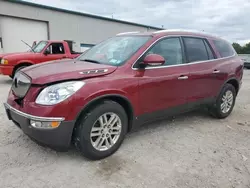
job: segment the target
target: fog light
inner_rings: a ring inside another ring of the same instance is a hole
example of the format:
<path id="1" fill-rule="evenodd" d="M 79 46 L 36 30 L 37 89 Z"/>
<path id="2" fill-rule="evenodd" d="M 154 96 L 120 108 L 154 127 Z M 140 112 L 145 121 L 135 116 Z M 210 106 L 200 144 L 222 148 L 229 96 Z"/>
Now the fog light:
<path id="1" fill-rule="evenodd" d="M 55 128 L 59 126 L 60 122 L 54 121 L 55 122 L 51 122 L 51 127 Z"/>
<path id="2" fill-rule="evenodd" d="M 60 122 L 56 121 L 49 122 L 45 122 L 30 120 L 30 125 L 35 128 L 55 128 L 59 126 L 60 124 Z"/>

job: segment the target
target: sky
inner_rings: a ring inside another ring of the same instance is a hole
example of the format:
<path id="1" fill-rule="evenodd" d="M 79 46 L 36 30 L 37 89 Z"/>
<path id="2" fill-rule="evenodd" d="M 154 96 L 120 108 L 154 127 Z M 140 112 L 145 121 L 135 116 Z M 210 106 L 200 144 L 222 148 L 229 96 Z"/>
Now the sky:
<path id="1" fill-rule="evenodd" d="M 112 18 L 112 16 L 116 19 L 139 23 L 152 26 L 161 27 L 163 26 L 166 29 L 191 29 L 203 31 L 220 36 L 232 42 L 237 42 L 243 45 L 250 41 L 250 0 L 25 0 L 27 1 L 50 6 L 92 14 Z"/>

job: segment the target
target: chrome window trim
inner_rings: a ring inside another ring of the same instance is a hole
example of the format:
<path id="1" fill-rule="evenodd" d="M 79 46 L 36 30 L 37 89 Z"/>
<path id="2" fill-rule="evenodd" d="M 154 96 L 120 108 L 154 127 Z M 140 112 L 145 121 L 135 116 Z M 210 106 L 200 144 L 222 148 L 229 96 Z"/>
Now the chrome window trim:
<path id="1" fill-rule="evenodd" d="M 23 117 L 27 118 L 31 120 L 40 121 L 47 121 L 45 122 L 52 121 L 63 121 L 66 119 L 63 117 L 41 117 L 28 114 L 20 111 L 11 106 L 7 103 L 4 103 L 5 108 L 10 110 L 15 113 Z"/>
<path id="2" fill-rule="evenodd" d="M 145 50 L 144 51 L 134 62 L 131 67 L 133 71 L 134 70 L 139 70 L 139 68 L 134 68 L 134 66 L 137 62 L 148 50 L 150 48 L 156 43 L 160 40 L 167 38 L 178 37 L 193 37 L 202 39 L 206 39 L 205 40 L 209 38 L 210 37 L 204 37 L 196 36 L 191 34 L 189 35 L 170 35 L 161 37 L 155 41 Z M 143 68 L 147 70 L 150 69 L 155 69 L 164 68 L 180 66 L 196 64 L 210 62 L 219 60 L 228 59 L 233 57 L 237 54 L 234 52 L 235 53 L 231 56 L 220 58 L 208 60 L 203 61 L 199 61 L 187 63 L 178 64 L 174 65 L 159 66 L 153 67 L 149 67 Z"/>

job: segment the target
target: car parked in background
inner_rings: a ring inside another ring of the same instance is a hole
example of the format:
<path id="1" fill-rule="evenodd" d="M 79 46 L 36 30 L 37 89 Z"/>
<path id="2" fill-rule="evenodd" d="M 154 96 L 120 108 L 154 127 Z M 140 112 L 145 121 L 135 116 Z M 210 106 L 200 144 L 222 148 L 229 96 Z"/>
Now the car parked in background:
<path id="1" fill-rule="evenodd" d="M 19 71 L 15 77 L 5 106 L 8 117 L 29 136 L 39 143 L 58 149 L 68 148 L 71 142 L 88 158 L 95 160 L 104 158 L 111 155 L 119 148 L 128 132 L 145 123 L 202 107 L 208 108 L 211 114 L 217 118 L 225 118 L 232 112 L 236 97 L 242 84 L 243 68 L 243 63 L 231 45 L 225 40 L 205 33 L 173 30 L 164 30 L 151 33 L 129 33 L 119 34 L 100 43 L 90 49 L 84 54 L 73 60 L 66 60 L 29 67 Z"/>
<path id="2" fill-rule="evenodd" d="M 250 69 L 250 62 L 244 62 L 244 66 L 245 68 Z"/>
<path id="3" fill-rule="evenodd" d="M 0 54 L 0 74 L 5 75 L 9 75 L 12 79 L 16 73 L 20 70 L 28 66 L 41 63 L 48 61 L 50 61 L 67 58 L 72 59 L 80 55 L 82 53 L 80 52 L 74 52 L 71 43 L 67 41 L 54 41 L 51 40 L 47 41 L 40 41 L 32 46 L 32 47 L 28 52 L 14 53 Z"/>
<path id="4" fill-rule="evenodd" d="M 246 69 L 250 69 L 250 54 L 238 54 L 240 58 L 241 58 L 244 63 L 244 66 Z"/>

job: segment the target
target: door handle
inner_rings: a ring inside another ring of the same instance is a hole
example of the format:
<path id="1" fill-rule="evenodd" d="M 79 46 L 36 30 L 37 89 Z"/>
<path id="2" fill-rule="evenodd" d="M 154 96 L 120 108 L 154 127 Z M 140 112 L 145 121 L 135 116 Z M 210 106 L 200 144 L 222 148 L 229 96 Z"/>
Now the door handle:
<path id="1" fill-rule="evenodd" d="M 183 80 L 188 79 L 188 76 L 187 76 L 181 75 L 183 76 L 179 76 L 178 79 L 179 80 Z"/>
<path id="2" fill-rule="evenodd" d="M 214 70 L 213 73 L 219 73 L 221 71 L 219 70 Z"/>

